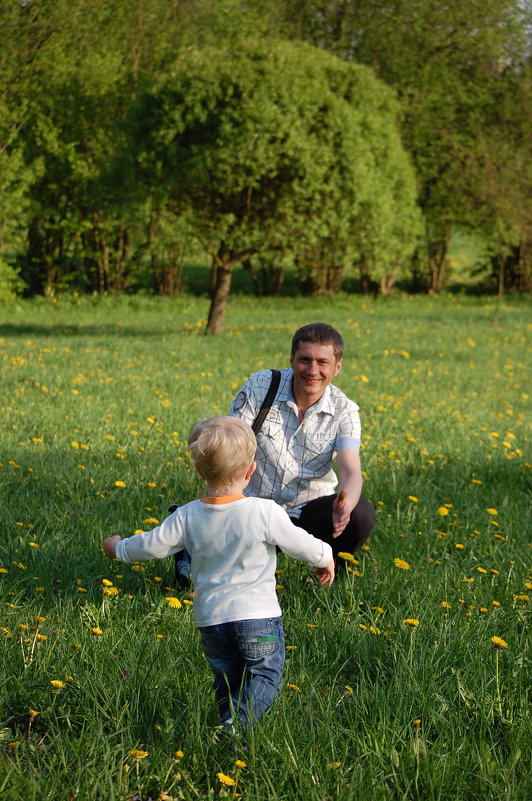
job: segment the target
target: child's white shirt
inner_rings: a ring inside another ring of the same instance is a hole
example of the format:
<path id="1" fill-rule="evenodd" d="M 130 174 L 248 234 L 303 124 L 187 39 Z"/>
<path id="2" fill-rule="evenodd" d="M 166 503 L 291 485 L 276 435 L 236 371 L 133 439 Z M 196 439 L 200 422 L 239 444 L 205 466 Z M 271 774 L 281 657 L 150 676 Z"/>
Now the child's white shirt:
<path id="1" fill-rule="evenodd" d="M 144 560 L 166 558 L 185 548 L 192 555 L 191 577 L 194 588 L 194 615 L 196 624 L 201 627 L 239 620 L 278 617 L 281 613 L 276 592 L 276 546 L 291 557 L 309 562 L 313 566 L 326 567 L 332 558 L 332 550 L 330 546 L 292 523 L 287 513 L 272 500 L 250 497 L 244 497 L 229 502 L 211 503 L 197 500 L 180 507 L 154 529 L 122 540 L 116 545 L 116 556 L 120 561 L 128 563 Z"/>

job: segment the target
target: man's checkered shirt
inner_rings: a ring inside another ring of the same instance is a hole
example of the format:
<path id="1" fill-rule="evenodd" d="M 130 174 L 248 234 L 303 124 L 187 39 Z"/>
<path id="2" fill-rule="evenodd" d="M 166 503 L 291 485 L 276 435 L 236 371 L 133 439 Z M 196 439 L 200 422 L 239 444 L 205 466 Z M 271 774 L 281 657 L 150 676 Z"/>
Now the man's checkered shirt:
<path id="1" fill-rule="evenodd" d="M 319 497 L 333 494 L 337 485 L 337 477 L 332 467 L 332 461 L 338 451 L 344 449 L 359 450 L 361 434 L 359 407 L 335 386 L 329 384 L 319 402 L 308 409 L 303 421 L 299 424 L 297 408 L 292 390 L 293 369 L 288 368 L 281 370 L 281 379 L 276 398 L 257 436 L 257 467 L 244 494 L 276 500 L 293 517 L 299 517 L 302 506 Z M 239 417 L 252 426 L 271 383 L 271 370 L 265 370 L 254 374 L 248 379 L 233 401 L 229 414 Z"/>

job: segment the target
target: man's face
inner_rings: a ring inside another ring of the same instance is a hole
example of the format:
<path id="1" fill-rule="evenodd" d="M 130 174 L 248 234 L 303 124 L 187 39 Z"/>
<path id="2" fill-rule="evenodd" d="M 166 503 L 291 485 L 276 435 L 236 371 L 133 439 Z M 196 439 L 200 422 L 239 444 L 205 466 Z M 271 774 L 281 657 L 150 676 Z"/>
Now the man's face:
<path id="1" fill-rule="evenodd" d="M 299 344 L 297 349 L 290 359 L 290 364 L 293 370 L 293 389 L 296 400 L 300 403 L 307 406 L 317 402 L 321 397 L 327 386 L 340 371 L 342 364 L 342 359 L 336 359 L 332 345 L 325 345 L 304 342 Z"/>

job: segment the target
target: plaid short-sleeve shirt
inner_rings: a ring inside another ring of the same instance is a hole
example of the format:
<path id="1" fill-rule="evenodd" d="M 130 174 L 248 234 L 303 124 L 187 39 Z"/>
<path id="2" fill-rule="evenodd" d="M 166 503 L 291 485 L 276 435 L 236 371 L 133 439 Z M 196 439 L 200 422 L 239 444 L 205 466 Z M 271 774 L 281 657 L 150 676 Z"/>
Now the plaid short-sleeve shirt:
<path id="1" fill-rule="evenodd" d="M 281 379 L 276 398 L 257 436 L 258 447 L 256 454 L 257 467 L 244 494 L 276 500 L 293 517 L 298 517 L 305 504 L 319 497 L 333 494 L 337 485 L 337 477 L 332 466 L 333 459 L 338 451 L 345 449 L 359 450 L 361 434 L 359 407 L 334 385 L 329 384 L 319 402 L 307 410 L 303 421 L 299 423 L 297 408 L 292 390 L 293 369 L 287 368 L 281 371 Z M 252 425 L 271 383 L 271 370 L 265 370 L 254 374 L 248 379 L 233 401 L 230 413 Z"/>

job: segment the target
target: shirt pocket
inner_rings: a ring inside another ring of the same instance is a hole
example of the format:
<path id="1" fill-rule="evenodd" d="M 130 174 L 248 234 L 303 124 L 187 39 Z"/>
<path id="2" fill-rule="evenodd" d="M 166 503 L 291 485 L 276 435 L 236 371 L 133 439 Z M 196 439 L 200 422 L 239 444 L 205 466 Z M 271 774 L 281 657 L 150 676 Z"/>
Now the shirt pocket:
<path id="1" fill-rule="evenodd" d="M 313 435 L 307 435 L 302 444 L 303 463 L 306 471 L 315 475 L 324 475 L 331 469 L 334 452 L 335 441 L 329 437 Z"/>

